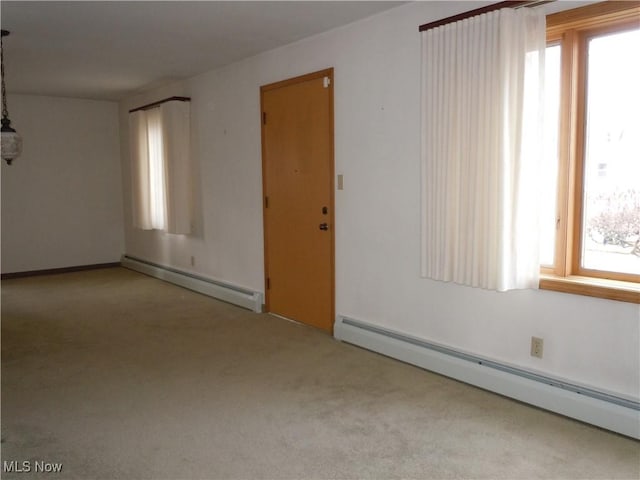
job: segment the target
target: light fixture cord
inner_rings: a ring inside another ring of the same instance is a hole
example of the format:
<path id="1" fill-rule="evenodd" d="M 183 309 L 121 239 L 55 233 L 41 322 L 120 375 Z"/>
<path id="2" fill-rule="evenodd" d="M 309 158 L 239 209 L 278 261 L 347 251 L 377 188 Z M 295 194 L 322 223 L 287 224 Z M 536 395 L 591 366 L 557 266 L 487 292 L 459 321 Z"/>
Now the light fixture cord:
<path id="1" fill-rule="evenodd" d="M 6 97 L 5 74 L 4 67 L 3 46 L 2 37 L 0 37 L 0 65 L 1 83 L 2 105 L 2 118 L 8 118 L 8 113 Z"/>

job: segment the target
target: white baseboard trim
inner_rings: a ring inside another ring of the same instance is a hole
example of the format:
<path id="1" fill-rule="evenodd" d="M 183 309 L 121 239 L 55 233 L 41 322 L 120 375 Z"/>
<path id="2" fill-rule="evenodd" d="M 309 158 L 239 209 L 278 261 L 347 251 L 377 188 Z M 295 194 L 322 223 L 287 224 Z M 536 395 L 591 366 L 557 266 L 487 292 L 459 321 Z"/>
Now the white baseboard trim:
<path id="1" fill-rule="evenodd" d="M 253 311 L 257 313 L 262 312 L 263 300 L 263 296 L 261 292 L 257 292 L 246 289 L 230 284 L 216 281 L 195 275 L 126 255 L 122 255 L 121 262 L 122 266 L 186 288 L 197 292 Z"/>
<path id="2" fill-rule="evenodd" d="M 640 403 L 632 400 L 580 386 L 468 354 L 346 317 L 338 316 L 334 326 L 335 338 L 464 382 L 538 407 L 640 440 Z"/>

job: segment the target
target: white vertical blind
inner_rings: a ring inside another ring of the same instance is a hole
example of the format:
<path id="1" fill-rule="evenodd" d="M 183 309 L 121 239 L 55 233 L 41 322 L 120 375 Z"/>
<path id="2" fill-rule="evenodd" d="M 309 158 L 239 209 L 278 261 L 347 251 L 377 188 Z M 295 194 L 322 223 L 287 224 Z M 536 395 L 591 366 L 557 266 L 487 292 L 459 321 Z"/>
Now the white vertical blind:
<path id="1" fill-rule="evenodd" d="M 164 133 L 162 129 L 161 116 L 161 112 L 160 108 L 154 108 L 146 111 L 147 124 L 149 162 L 149 181 L 150 187 L 149 191 L 150 201 L 150 221 L 152 229 L 165 230 L 167 222 L 166 213 L 165 194 L 166 186 L 165 163 L 165 156 L 163 142 Z"/>
<path id="2" fill-rule="evenodd" d="M 502 291 L 517 288 L 537 288 L 539 271 L 537 204 L 537 172 L 541 151 L 542 101 L 546 29 L 544 12 L 529 8 L 505 9 L 484 14 L 423 32 L 422 71 L 422 276 L 429 278 Z"/>
<path id="3" fill-rule="evenodd" d="M 191 232 L 191 192 L 190 143 L 190 106 L 188 102 L 180 101 L 171 101 L 163 103 L 160 107 L 163 136 L 164 163 L 166 174 L 166 215 L 167 223 L 166 228 L 168 233 L 187 234 Z"/>
<path id="4" fill-rule="evenodd" d="M 188 234 L 191 230 L 191 192 L 190 143 L 190 111 L 188 102 L 180 101 L 168 101 L 156 107 L 132 112 L 130 116 L 130 131 L 133 193 L 133 222 L 135 227 L 147 230 L 155 229 L 177 234 Z"/>
<path id="5" fill-rule="evenodd" d="M 133 224 L 135 228 L 146 229 L 151 229 L 150 196 L 149 160 L 147 128 L 147 121 L 145 111 L 136 111 L 130 114 L 129 121 L 132 186 L 132 210 Z"/>

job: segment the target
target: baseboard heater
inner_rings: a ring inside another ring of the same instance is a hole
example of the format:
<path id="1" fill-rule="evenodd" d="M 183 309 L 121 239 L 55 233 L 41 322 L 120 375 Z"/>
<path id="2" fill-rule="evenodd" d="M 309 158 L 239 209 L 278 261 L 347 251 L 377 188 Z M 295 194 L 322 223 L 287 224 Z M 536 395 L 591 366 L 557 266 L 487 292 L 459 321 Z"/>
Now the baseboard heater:
<path id="1" fill-rule="evenodd" d="M 339 315 L 334 326 L 334 336 L 338 339 L 455 379 L 523 402 L 622 434 L 640 440 L 640 402 L 612 394 L 573 384 L 529 371 L 479 357 L 363 322 Z"/>
<path id="2" fill-rule="evenodd" d="M 230 284 L 210 279 L 144 260 L 123 254 L 121 261 L 122 266 L 169 282 L 211 297 L 246 308 L 258 313 L 262 312 L 263 298 L 262 293 L 249 290 Z"/>

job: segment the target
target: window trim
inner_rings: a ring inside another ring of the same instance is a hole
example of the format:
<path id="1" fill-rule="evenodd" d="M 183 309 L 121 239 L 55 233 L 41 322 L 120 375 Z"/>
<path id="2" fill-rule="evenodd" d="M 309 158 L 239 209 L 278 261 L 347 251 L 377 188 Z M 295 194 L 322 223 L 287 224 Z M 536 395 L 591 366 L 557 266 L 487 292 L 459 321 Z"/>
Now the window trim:
<path id="1" fill-rule="evenodd" d="M 571 293 L 612 299 L 636 303 L 640 303 L 640 275 L 582 269 L 580 262 L 582 219 L 582 194 L 585 123 L 585 99 L 587 43 L 589 39 L 599 35 L 638 27 L 640 16 L 640 1 L 609 1 L 547 15 L 547 44 L 562 44 L 561 61 L 561 85 L 558 182 L 557 221 L 554 267 L 541 267 L 540 288 Z"/>

